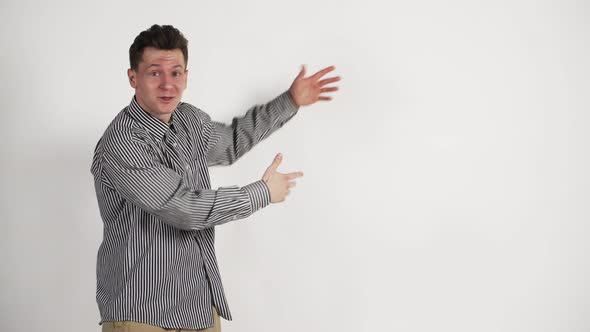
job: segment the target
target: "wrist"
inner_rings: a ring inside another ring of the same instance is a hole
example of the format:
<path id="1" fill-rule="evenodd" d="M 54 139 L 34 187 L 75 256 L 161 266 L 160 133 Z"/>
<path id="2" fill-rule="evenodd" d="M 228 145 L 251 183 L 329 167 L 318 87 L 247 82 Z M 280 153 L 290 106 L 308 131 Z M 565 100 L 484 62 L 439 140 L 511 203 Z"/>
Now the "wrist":
<path id="1" fill-rule="evenodd" d="M 299 108 L 301 105 L 298 103 L 297 102 L 294 96 L 294 94 L 291 88 L 290 90 L 289 88 L 288 93 L 288 97 L 290 97 L 292 103 L 295 107 Z"/>
<path id="2" fill-rule="evenodd" d="M 252 213 L 253 213 L 262 208 L 268 205 L 271 201 L 271 197 L 269 188 L 264 180 L 260 180 L 245 186 L 243 188 L 248 195 L 251 203 Z"/>

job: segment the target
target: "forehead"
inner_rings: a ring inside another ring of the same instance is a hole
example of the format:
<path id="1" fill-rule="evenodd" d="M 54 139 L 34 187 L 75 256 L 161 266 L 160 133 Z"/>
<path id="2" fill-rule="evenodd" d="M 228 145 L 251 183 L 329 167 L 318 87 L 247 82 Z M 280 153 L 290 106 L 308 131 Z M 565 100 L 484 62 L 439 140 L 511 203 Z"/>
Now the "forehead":
<path id="1" fill-rule="evenodd" d="M 138 64 L 141 66 L 149 66 L 153 65 L 168 66 L 175 66 L 180 65 L 183 67 L 185 66 L 184 57 L 182 52 L 180 49 L 166 50 L 159 49 L 151 47 L 146 47 L 143 51 L 141 62 Z"/>

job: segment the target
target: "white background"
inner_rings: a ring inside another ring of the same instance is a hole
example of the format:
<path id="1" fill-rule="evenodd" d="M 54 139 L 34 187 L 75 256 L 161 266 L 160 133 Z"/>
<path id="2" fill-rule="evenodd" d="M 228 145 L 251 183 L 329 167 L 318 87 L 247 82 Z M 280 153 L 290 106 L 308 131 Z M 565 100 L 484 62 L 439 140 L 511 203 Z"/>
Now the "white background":
<path id="1" fill-rule="evenodd" d="M 189 85 L 183 99 L 205 110 L 216 120 L 229 121 L 256 103 L 264 103 L 288 88 L 303 62 L 311 73 L 333 63 L 343 80 L 333 102 L 303 108 L 293 120 L 231 167 L 212 169 L 213 186 L 243 185 L 259 179 L 277 151 L 285 154 L 282 171 L 302 170 L 306 173 L 285 204 L 270 206 L 250 218 L 218 227 L 218 258 L 235 321 L 223 323 L 223 331 L 536 331 L 590 331 L 590 193 L 589 158 L 590 92 L 590 4 L 586 1 L 309 1 L 180 1 L 54 2 L 13 0 L 0 2 L 0 66 L 1 152 L 0 331 L 99 331 L 95 291 L 96 252 L 102 239 L 102 227 L 89 168 L 95 144 L 110 121 L 130 100 L 134 92 L 127 83 L 128 49 L 136 35 L 154 23 L 175 25 L 189 38 Z"/>

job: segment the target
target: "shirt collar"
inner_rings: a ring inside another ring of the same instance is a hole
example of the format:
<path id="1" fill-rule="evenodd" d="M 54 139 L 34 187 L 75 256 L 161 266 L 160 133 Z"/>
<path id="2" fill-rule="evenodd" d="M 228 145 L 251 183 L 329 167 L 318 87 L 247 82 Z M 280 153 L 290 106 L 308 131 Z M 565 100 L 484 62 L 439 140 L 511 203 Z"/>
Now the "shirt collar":
<path id="1" fill-rule="evenodd" d="M 173 127 L 174 111 L 171 117 L 171 121 L 169 125 L 156 118 L 152 116 L 144 110 L 139 104 L 134 95 L 128 108 L 129 114 L 149 132 L 153 137 L 159 141 L 161 141 L 164 136 L 169 129 Z"/>

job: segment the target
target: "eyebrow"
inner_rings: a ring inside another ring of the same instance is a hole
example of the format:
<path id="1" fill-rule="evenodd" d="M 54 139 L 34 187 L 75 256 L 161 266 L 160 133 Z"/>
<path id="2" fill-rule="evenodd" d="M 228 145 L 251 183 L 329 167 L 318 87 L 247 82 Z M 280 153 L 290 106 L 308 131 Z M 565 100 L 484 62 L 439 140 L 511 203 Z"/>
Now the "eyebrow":
<path id="1" fill-rule="evenodd" d="M 161 65 L 157 64 L 152 64 L 148 66 L 148 68 L 155 67 L 161 67 Z M 179 64 L 172 67 L 173 68 L 178 68 L 176 67 L 185 68 L 182 65 Z"/>

